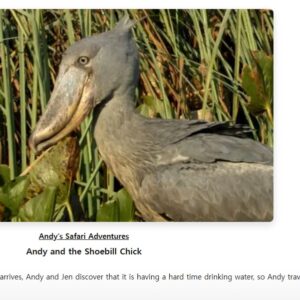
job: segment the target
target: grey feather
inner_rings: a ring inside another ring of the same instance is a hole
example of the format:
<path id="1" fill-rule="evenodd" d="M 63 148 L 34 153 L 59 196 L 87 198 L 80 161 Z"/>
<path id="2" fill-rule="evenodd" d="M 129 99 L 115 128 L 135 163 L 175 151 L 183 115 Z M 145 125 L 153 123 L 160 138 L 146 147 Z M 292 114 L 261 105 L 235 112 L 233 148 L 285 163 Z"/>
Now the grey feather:
<path id="1" fill-rule="evenodd" d="M 146 175 L 140 188 L 140 195 L 142 199 L 139 209 L 143 211 L 143 215 L 149 220 L 159 220 L 164 217 L 170 220 L 186 221 L 270 221 L 273 217 L 273 203 L 271 195 L 273 190 L 272 171 L 272 166 L 268 167 L 256 164 L 219 162 L 212 164 L 180 163 L 166 166 L 162 166 L 152 173 Z M 154 210 L 158 214 L 153 214 Z M 260 176 L 257 175 L 259 171 Z"/>
<path id="2" fill-rule="evenodd" d="M 130 30 L 135 24 L 135 22 L 129 18 L 129 17 L 126 13 L 121 20 L 117 23 L 114 29 L 117 30 Z"/>
<path id="3" fill-rule="evenodd" d="M 93 102 L 85 105 L 86 112 L 90 106 L 94 105 L 94 136 L 100 153 L 108 166 L 132 196 L 140 213 L 145 220 L 210 221 L 226 220 L 231 221 L 270 221 L 273 215 L 273 155 L 271 149 L 249 138 L 250 129 L 246 126 L 220 122 L 207 123 L 202 121 L 148 119 L 141 116 L 135 111 L 135 92 L 139 75 L 139 58 L 136 44 L 130 30 L 134 24 L 126 15 L 113 30 L 81 40 L 70 47 L 66 52 L 60 67 L 58 80 L 62 82 L 66 78 L 83 78 L 81 84 L 66 82 L 66 86 L 72 87 L 73 91 L 77 91 L 79 86 L 84 86 L 81 91 L 83 99 Z M 68 112 L 68 102 L 54 95 L 61 95 L 60 91 L 55 90 L 51 102 L 46 111 L 45 116 L 31 138 L 31 144 L 36 146 L 40 143 L 50 143 L 44 139 L 58 135 L 59 126 L 52 126 L 53 132 L 47 132 L 47 123 L 57 119 L 57 107 L 66 106 L 66 116 L 73 117 Z M 83 55 L 89 63 L 81 66 L 77 60 Z M 69 91 L 68 99 L 73 103 L 72 91 Z M 85 102 L 77 96 L 78 106 Z M 65 119 L 64 124 L 72 124 L 72 120 Z M 83 74 L 80 76 L 73 76 L 72 72 Z M 56 85 L 57 89 L 65 84 Z M 78 120 L 80 113 L 76 111 Z"/>

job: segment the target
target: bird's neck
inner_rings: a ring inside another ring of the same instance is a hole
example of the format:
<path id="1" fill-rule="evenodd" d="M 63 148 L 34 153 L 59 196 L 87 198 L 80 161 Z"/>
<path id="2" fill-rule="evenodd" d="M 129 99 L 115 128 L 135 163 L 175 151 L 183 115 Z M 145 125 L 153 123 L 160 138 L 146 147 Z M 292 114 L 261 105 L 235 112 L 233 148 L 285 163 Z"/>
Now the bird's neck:
<path id="1" fill-rule="evenodd" d="M 143 139 L 144 135 L 143 123 L 143 118 L 135 112 L 134 98 L 132 94 L 122 95 L 115 96 L 104 104 L 99 106 L 94 109 L 94 136 L 99 150 L 102 157 L 108 166 L 127 189 L 130 192 L 132 192 L 132 188 L 141 180 L 142 174 L 147 166 L 147 150 Z"/>
<path id="2" fill-rule="evenodd" d="M 99 145 L 107 141 L 118 141 L 120 137 L 121 137 L 125 132 L 126 136 L 131 134 L 130 125 L 131 122 L 135 122 L 138 117 L 135 111 L 134 99 L 134 95 L 131 93 L 120 95 L 116 95 L 100 104 L 95 107 L 93 116 L 94 122 L 94 133 L 97 144 Z"/>

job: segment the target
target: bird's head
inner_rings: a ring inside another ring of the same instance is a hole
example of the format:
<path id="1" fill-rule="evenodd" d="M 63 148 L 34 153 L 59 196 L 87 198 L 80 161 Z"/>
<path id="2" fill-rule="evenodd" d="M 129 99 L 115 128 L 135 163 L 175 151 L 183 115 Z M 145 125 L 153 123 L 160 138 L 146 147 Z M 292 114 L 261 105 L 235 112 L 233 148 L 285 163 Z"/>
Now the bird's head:
<path id="1" fill-rule="evenodd" d="M 62 59 L 55 85 L 46 109 L 39 121 L 29 140 L 29 144 L 31 148 L 39 152 L 48 147 L 54 144 L 67 135 L 76 128 L 97 104 L 110 99 L 115 95 L 131 92 L 135 88 L 138 78 L 138 53 L 135 42 L 131 34 L 131 30 L 133 23 L 126 15 L 115 27 L 113 30 L 80 40 L 67 49 Z"/>

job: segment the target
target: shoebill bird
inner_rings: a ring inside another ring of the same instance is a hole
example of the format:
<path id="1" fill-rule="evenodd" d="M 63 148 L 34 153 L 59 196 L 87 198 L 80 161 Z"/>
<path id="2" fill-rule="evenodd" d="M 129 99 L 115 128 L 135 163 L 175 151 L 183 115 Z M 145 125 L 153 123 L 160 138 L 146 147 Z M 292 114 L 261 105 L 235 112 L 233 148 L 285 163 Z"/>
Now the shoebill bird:
<path id="1" fill-rule="evenodd" d="M 133 23 L 128 17 L 124 17 L 113 30 L 80 40 L 67 49 L 63 57 L 54 89 L 45 112 L 40 119 L 30 139 L 31 148 L 40 151 L 57 142 L 74 130 L 93 108 L 94 128 L 94 137 L 100 153 L 106 164 L 133 197 L 136 207 L 144 220 L 151 221 L 173 220 L 178 221 L 270 221 L 273 217 L 273 182 L 272 151 L 265 146 L 244 136 L 249 130 L 243 126 L 231 125 L 226 122 L 215 122 L 209 123 L 197 120 L 169 120 L 144 118 L 135 111 L 135 91 L 139 76 L 139 63 L 137 47 L 131 33 Z"/>

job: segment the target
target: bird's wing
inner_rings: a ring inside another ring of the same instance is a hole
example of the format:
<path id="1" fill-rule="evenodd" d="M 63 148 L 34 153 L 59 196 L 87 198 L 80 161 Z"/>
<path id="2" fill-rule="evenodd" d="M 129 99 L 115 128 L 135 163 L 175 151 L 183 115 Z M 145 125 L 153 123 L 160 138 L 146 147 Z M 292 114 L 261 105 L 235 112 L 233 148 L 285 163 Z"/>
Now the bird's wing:
<path id="1" fill-rule="evenodd" d="M 149 133 L 153 135 L 147 139 L 152 140 L 159 140 L 161 146 L 158 150 L 157 157 L 157 165 L 164 165 L 182 161 L 204 162 L 226 161 L 233 162 L 241 162 L 273 164 L 273 154 L 271 149 L 247 137 L 251 131 L 248 126 L 238 125 L 231 125 L 227 122 L 219 122 L 207 123 L 195 120 L 191 121 L 181 121 L 175 120 L 171 121 L 161 120 L 154 122 L 148 122 Z"/>
<path id="2" fill-rule="evenodd" d="M 219 161 L 258 163 L 262 163 L 271 165 L 273 161 L 273 155 L 271 149 L 251 139 L 241 138 L 236 137 L 206 133 L 199 133 L 197 134 L 186 138 L 177 142 L 168 144 L 157 154 L 156 159 L 157 165 L 167 165 L 171 163 L 182 162 L 190 162 L 207 163 Z"/>
<path id="3" fill-rule="evenodd" d="M 204 133 L 207 133 L 245 138 L 249 137 L 253 131 L 248 126 L 240 124 L 232 124 L 228 121 L 222 122 L 207 122 L 199 120 L 179 120 L 149 119 L 143 118 L 144 123 L 145 127 L 150 134 L 152 134 L 158 130 L 161 137 L 165 138 L 167 142 L 177 142 L 188 137 Z"/>
<path id="4" fill-rule="evenodd" d="M 156 221 L 160 216 L 167 219 L 178 221 L 268 221 L 273 219 L 273 168 L 270 166 L 257 164 L 216 162 L 209 164 L 179 163 L 165 166 L 161 166 L 153 173 L 147 174 L 141 184 L 137 201 L 137 206 L 146 219 L 150 220 L 153 219 L 153 212 L 157 212 Z"/>

